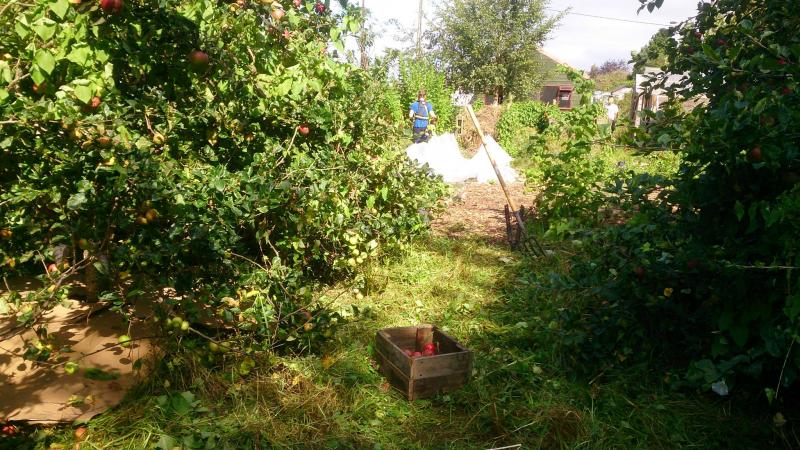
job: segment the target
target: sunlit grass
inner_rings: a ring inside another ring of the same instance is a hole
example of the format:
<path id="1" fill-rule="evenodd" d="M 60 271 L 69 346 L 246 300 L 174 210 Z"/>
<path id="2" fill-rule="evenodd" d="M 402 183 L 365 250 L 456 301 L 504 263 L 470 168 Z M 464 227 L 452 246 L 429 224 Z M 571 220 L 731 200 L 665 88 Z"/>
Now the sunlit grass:
<path id="1" fill-rule="evenodd" d="M 178 356 L 172 371 L 167 362 L 148 384 L 137 388 L 123 405 L 89 423 L 90 432 L 82 448 L 115 449 L 154 448 L 159 442 L 180 447 L 245 449 L 290 448 L 483 449 L 520 444 L 525 448 L 633 449 L 638 448 L 765 448 L 773 446 L 768 417 L 753 417 L 733 408 L 731 402 L 667 390 L 658 381 L 661 375 L 640 367 L 621 372 L 602 372 L 587 380 L 563 370 L 550 329 L 553 315 L 568 302 L 556 296 L 544 298 L 527 288 L 534 278 L 525 274 L 520 256 L 478 241 L 429 238 L 413 246 L 406 254 L 369 270 L 355 281 L 365 296 L 359 300 L 350 285 L 340 287 L 335 302 L 340 308 L 355 304 L 368 312 L 343 328 L 320 355 L 297 357 L 270 356 L 259 360 L 256 371 L 244 378 L 228 375 L 238 367 L 235 358 L 218 368 L 206 369 Z M 388 387 L 374 364 L 371 347 L 377 329 L 419 323 L 435 323 L 476 353 L 473 380 L 461 390 L 429 400 L 410 403 Z M 159 406 L 158 395 L 189 390 L 199 400 L 190 412 L 181 415 Z M 564 250 L 556 248 L 552 257 L 525 263 L 542 277 L 553 271 L 565 273 L 569 268 Z M 72 445 L 71 430 L 54 430 L 40 448 L 51 442 Z"/>

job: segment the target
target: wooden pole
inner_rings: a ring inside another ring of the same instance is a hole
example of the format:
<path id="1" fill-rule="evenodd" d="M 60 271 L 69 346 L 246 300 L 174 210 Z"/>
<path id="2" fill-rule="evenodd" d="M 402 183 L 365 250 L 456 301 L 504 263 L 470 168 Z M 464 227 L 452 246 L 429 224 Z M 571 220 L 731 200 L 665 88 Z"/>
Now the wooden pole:
<path id="1" fill-rule="evenodd" d="M 367 35 L 367 24 L 364 22 L 359 45 L 360 49 L 360 61 L 362 69 L 367 70 L 369 62 L 366 51 L 367 41 L 366 43 Z M 366 14 L 365 4 L 365 0 L 361 0 L 361 5 L 362 13 Z"/>
<path id="2" fill-rule="evenodd" d="M 417 57 L 421 59 L 422 53 L 422 49 L 421 45 L 422 37 L 422 32 L 423 10 L 423 0 L 419 0 L 418 20 L 418 24 L 417 51 Z"/>
<path id="3" fill-rule="evenodd" d="M 544 252 L 541 246 L 533 236 L 529 236 L 525 227 L 524 222 L 517 207 L 510 196 L 508 188 L 495 160 L 489 151 L 487 142 L 484 135 L 483 131 L 471 105 L 467 104 L 465 107 L 479 135 L 485 151 L 489 160 L 492 165 L 498 180 L 506 197 L 508 206 L 510 207 L 516 219 L 524 240 L 525 239 L 530 237 L 534 242 L 540 254 L 544 255 Z"/>

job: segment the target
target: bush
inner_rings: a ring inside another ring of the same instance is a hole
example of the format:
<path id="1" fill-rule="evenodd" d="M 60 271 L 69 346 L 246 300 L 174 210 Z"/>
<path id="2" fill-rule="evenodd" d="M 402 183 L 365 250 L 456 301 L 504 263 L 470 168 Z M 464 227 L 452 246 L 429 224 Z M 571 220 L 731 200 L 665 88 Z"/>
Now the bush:
<path id="1" fill-rule="evenodd" d="M 0 303 L 16 303 L 17 320 L 31 326 L 64 294 L 63 285 L 73 273 L 105 279 L 107 291 L 100 298 L 135 308 L 142 290 L 153 284 L 174 287 L 179 295 L 157 314 L 162 319 L 179 314 L 192 324 L 207 323 L 235 329 L 254 340 L 247 348 L 308 348 L 331 334 L 337 317 L 312 299 L 313 287 L 348 275 L 381 252 L 403 244 L 427 227 L 418 210 L 433 207 L 442 190 L 441 184 L 413 166 L 393 147 L 402 138 L 393 100 L 384 86 L 354 67 L 336 62 L 326 55 L 328 39 L 358 28 L 360 13 L 352 8 L 337 17 L 315 11 L 312 1 L 297 7 L 282 1 L 286 16 L 270 18 L 270 5 L 241 7 L 204 0 L 129 0 L 120 11 L 91 4 L 41 0 L 7 5 L 0 21 L 0 152 L 0 276 L 38 275 L 45 285 L 30 304 L 12 293 L 0 299 Z M 58 268 L 43 275 L 42 266 L 57 262 Z"/>
<path id="2" fill-rule="evenodd" d="M 559 112 L 557 107 L 539 102 L 531 101 L 511 104 L 501 115 L 497 124 L 497 133 L 498 143 L 512 156 L 522 155 L 531 132 L 538 134 L 545 132 L 549 126 L 551 121 Z"/>
<path id="3" fill-rule="evenodd" d="M 640 177 L 618 182 L 612 201 L 626 213 L 622 224 L 587 232 L 589 255 L 574 258 L 569 280 L 549 287 L 569 290 L 581 298 L 564 313 L 562 327 L 569 354 L 584 366 L 657 359 L 673 370 L 686 371 L 682 381 L 704 388 L 758 383 L 772 402 L 777 391 L 796 385 L 800 369 L 800 358 L 795 345 L 800 339 L 800 285 L 797 274 L 800 198 L 797 130 L 800 120 L 797 98 L 800 54 L 792 50 L 800 44 L 796 33 L 783 32 L 800 28 L 797 15 L 786 2 L 768 0 L 757 9 L 732 0 L 701 4 L 696 18 L 671 29 L 667 46 L 669 72 L 687 74 L 687 81 L 666 88 L 671 100 L 655 115 L 651 127 L 633 130 L 632 140 L 648 152 L 670 150 L 681 156 L 680 171 L 666 179 Z M 685 109 L 684 101 L 701 94 L 706 97 L 691 109 Z"/>

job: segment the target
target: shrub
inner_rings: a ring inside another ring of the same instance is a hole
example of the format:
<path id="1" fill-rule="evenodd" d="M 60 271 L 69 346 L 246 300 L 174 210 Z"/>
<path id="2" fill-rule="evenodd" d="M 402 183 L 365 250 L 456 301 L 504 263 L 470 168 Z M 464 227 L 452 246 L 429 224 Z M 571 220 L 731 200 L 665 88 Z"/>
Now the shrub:
<path id="1" fill-rule="evenodd" d="M 140 291 L 150 285 L 173 286 L 179 295 L 157 314 L 162 318 L 179 314 L 192 324 L 213 322 L 221 327 L 233 327 L 255 340 L 247 348 L 308 347 L 331 334 L 337 317 L 313 300 L 313 287 L 346 276 L 385 249 L 397 247 L 426 228 L 418 210 L 432 207 L 442 190 L 439 182 L 417 169 L 395 150 L 402 125 L 392 110 L 396 101 L 360 69 L 333 61 L 325 52 L 331 36 L 337 46 L 347 30 L 358 29 L 359 12 L 350 8 L 339 17 L 317 12 L 310 1 L 297 8 L 284 1 L 285 18 L 270 18 L 270 6 L 223 4 L 206 0 L 129 0 L 120 11 L 103 12 L 96 4 L 42 1 L 6 4 L 0 23 L 0 153 L 0 256 L 2 277 L 37 274 L 46 287 L 24 304 L 18 296 L 8 295 L 1 302 L 15 302 L 18 321 L 32 326 L 62 294 L 66 278 L 79 272 L 105 279 L 108 287 L 122 286 L 132 275 L 132 287 L 108 290 L 101 298 L 136 308 Z M 58 261 L 58 272 L 43 274 L 42 266 Z"/>
<path id="2" fill-rule="evenodd" d="M 685 82 L 665 87 L 671 100 L 656 114 L 650 115 L 654 123 L 644 130 L 634 130 L 632 140 L 648 151 L 672 150 L 681 156 L 681 169 L 668 179 L 639 178 L 617 183 L 616 200 L 628 213 L 623 224 L 589 232 L 590 256 L 574 258 L 569 281 L 559 286 L 581 294 L 581 300 L 564 312 L 563 335 L 576 360 L 606 365 L 656 356 L 674 370 L 686 371 L 683 381 L 708 389 L 713 385 L 731 387 L 744 381 L 760 383 L 771 402 L 778 391 L 796 384 L 800 370 L 800 358 L 795 345 L 800 337 L 800 299 L 797 273 L 800 199 L 797 128 L 800 122 L 797 98 L 800 54 L 792 50 L 798 46 L 798 17 L 786 2 L 768 0 L 757 8 L 731 0 L 700 4 L 697 18 L 670 29 L 667 48 L 669 72 L 686 74 Z M 705 98 L 687 111 L 684 100 L 703 94 Z"/>
<path id="3" fill-rule="evenodd" d="M 503 111 L 497 124 L 497 133 L 498 143 L 512 156 L 521 156 L 527 144 L 526 140 L 530 135 L 530 133 L 541 134 L 549 127 L 551 121 L 560 111 L 552 105 L 531 101 L 514 103 Z"/>

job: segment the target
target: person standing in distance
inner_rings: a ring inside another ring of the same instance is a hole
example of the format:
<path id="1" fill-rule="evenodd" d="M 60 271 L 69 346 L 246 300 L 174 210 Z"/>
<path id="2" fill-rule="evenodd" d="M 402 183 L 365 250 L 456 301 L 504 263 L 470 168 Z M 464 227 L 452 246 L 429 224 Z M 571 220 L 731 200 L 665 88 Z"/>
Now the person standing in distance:
<path id="1" fill-rule="evenodd" d="M 428 126 L 431 121 L 436 119 L 432 104 L 426 101 L 426 94 L 425 90 L 420 90 L 418 93 L 418 100 L 410 105 L 409 118 L 413 120 L 413 133 L 412 138 L 414 143 L 427 142 L 429 138 L 427 131 Z"/>
<path id="2" fill-rule="evenodd" d="M 613 133 L 616 126 L 617 116 L 619 112 L 619 108 L 616 104 L 613 96 L 609 98 L 608 102 L 605 107 L 606 107 L 607 117 L 609 121 L 610 125 L 611 132 Z"/>

